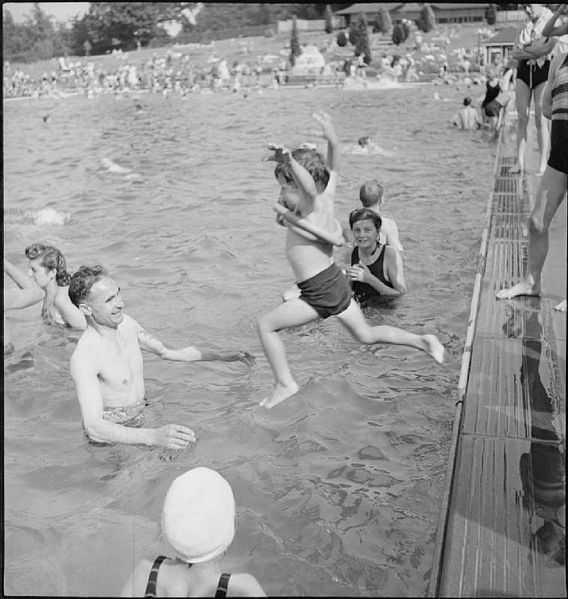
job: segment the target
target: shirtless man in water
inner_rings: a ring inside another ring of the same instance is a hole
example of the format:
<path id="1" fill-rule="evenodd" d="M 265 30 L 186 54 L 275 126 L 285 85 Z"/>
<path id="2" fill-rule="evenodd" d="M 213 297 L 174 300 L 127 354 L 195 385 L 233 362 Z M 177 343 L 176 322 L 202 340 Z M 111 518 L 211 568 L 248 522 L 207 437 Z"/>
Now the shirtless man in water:
<path id="1" fill-rule="evenodd" d="M 255 359 L 244 351 L 227 351 L 221 352 L 203 351 L 191 346 L 180 349 L 171 349 L 145 331 L 134 319 L 123 312 L 125 305 L 120 295 L 120 289 L 115 282 L 101 266 L 88 267 L 83 266 L 70 278 L 69 297 L 85 316 L 87 327 L 79 340 L 71 359 L 71 373 L 76 386 L 84 427 L 89 438 L 94 441 L 110 443 L 141 444 L 178 450 L 186 448 L 190 442 L 195 442 L 195 434 L 190 428 L 177 424 L 167 424 L 158 428 L 136 428 L 142 423 L 145 392 L 141 349 L 146 349 L 164 359 L 187 362 L 208 360 L 239 361 L 251 365 Z"/>

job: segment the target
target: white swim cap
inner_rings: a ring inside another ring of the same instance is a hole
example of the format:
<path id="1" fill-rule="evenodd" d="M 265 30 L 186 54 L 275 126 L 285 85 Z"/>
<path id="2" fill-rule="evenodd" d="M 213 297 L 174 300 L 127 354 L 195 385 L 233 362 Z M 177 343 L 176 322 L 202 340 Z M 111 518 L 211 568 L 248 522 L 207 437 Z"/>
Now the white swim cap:
<path id="1" fill-rule="evenodd" d="M 189 563 L 201 563 L 212 559 L 222 554 L 232 542 L 235 532 L 235 503 L 230 485 L 218 472 L 205 467 L 197 467 L 181 475 L 173 481 L 166 495 L 163 508 L 161 522 L 162 534 L 181 559 Z"/>

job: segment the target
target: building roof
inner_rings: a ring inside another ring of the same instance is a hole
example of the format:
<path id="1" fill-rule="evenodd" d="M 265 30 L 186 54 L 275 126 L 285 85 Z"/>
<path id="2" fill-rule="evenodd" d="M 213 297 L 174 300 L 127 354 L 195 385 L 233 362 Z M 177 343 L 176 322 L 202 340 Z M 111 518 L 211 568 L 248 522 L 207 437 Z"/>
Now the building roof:
<path id="1" fill-rule="evenodd" d="M 356 3 L 344 9 L 335 12 L 336 15 L 348 15 L 362 13 L 378 13 L 381 8 L 385 8 L 389 11 L 399 11 L 403 12 L 416 11 L 421 11 L 423 3 L 403 3 L 399 2 L 389 3 Z M 485 10 L 489 5 L 489 3 L 439 3 L 430 5 L 434 11 L 449 10 L 472 9 L 476 8 Z"/>
<path id="2" fill-rule="evenodd" d="M 519 27 L 507 27 L 499 32 L 494 36 L 488 40 L 483 41 L 482 44 L 486 46 L 491 45 L 514 45 L 517 39 L 518 35 Z"/>
<path id="3" fill-rule="evenodd" d="M 489 5 L 489 3 L 441 3 L 437 4 L 430 4 L 434 11 L 439 10 L 449 10 L 464 9 L 481 8 L 485 10 Z"/>
<path id="4" fill-rule="evenodd" d="M 334 14 L 339 15 L 345 15 L 362 13 L 371 13 L 378 12 L 382 7 L 389 11 L 390 11 L 403 5 L 399 2 L 393 3 L 380 3 L 358 3 L 354 4 L 349 7 L 335 12 Z"/>

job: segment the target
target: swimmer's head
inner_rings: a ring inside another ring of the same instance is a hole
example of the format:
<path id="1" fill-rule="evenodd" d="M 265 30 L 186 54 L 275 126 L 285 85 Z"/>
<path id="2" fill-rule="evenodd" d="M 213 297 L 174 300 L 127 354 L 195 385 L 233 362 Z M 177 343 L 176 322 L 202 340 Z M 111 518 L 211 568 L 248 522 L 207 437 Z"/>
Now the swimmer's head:
<path id="1" fill-rule="evenodd" d="M 358 139 L 358 144 L 362 147 L 364 147 L 370 144 L 371 139 L 370 136 L 363 136 Z"/>
<path id="2" fill-rule="evenodd" d="M 361 187 L 359 193 L 359 197 L 362 204 L 366 208 L 377 205 L 380 207 L 383 201 L 384 187 L 376 180 L 371 180 L 364 183 Z"/>
<path id="3" fill-rule="evenodd" d="M 107 271 L 100 265 L 97 265 L 92 267 L 85 266 L 81 266 L 78 271 L 73 274 L 70 281 L 69 290 L 69 296 L 73 304 L 77 307 L 86 300 L 94 284 L 101 280 L 103 277 L 108 275 Z"/>
<path id="4" fill-rule="evenodd" d="M 166 495 L 164 502 L 161 520 L 161 531 L 163 537 L 175 552 L 178 558 L 189 563 L 202 563 L 215 559 L 225 552 L 234 538 L 236 515 L 234 495 L 228 481 L 217 472 L 206 467 L 196 467 L 177 477 L 172 483 Z"/>
<path id="5" fill-rule="evenodd" d="M 471 96 L 470 98 L 469 96 L 464 98 L 463 103 L 464 106 L 468 106 L 470 105 L 472 101 Z"/>
<path id="6" fill-rule="evenodd" d="M 315 183 L 318 192 L 322 192 L 326 187 L 328 183 L 330 174 L 327 168 L 325 159 L 321 153 L 311 148 L 300 147 L 292 151 L 291 155 L 299 164 L 305 168 L 312 177 Z M 276 167 L 274 173 L 279 182 L 285 182 L 289 185 L 295 186 L 294 180 L 290 168 L 287 164 L 279 163 Z"/>
<path id="7" fill-rule="evenodd" d="M 360 221 L 371 221 L 374 225 L 378 234 L 382 226 L 382 220 L 380 216 L 374 211 L 367 208 L 360 208 L 352 211 L 349 216 L 349 224 L 352 231 L 355 224 Z"/>
<path id="8" fill-rule="evenodd" d="M 58 286 L 65 286 L 69 284 L 70 280 L 70 276 L 66 270 L 66 262 L 64 257 L 60 250 L 54 247 L 44 245 L 40 243 L 36 243 L 29 246 L 25 249 L 25 253 L 30 262 L 30 268 L 33 277 L 40 287 L 44 288 L 48 281 L 51 275 L 55 280 Z M 40 272 L 40 268 L 44 268 L 44 273 Z"/>

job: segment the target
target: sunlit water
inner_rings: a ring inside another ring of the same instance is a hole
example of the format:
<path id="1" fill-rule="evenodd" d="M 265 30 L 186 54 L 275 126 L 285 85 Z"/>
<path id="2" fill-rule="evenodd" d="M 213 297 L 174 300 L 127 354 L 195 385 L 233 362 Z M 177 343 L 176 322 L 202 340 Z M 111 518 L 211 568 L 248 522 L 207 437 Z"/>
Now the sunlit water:
<path id="1" fill-rule="evenodd" d="M 135 447 L 94 447 L 85 441 L 68 363 L 78 335 L 42 325 L 38 306 L 8 314 L 16 350 L 5 362 L 5 591 L 10 594 L 116 595 L 139 557 L 156 555 L 159 516 L 165 491 L 174 477 L 196 464 L 217 468 L 232 484 L 238 504 L 238 532 L 225 560 L 227 570 L 253 572 L 270 595 L 422 595 L 428 583 L 450 439 L 459 370 L 495 149 L 478 134 L 459 133 L 446 125 L 465 93 L 445 88 L 440 95 L 450 101 L 436 101 L 433 88 L 341 92 L 334 89 L 282 90 L 249 95 L 205 94 L 182 99 L 141 96 L 144 112 L 135 111 L 132 97 L 4 102 L 5 253 L 10 260 L 25 268 L 24 247 L 37 240 L 52 243 L 64 251 L 71 272 L 82 264 L 105 264 L 122 288 L 129 314 L 170 345 L 246 349 L 258 355 L 256 367 L 222 363 L 182 364 L 145 355 L 149 426 L 174 421 L 192 426 L 199 438 L 196 448 L 177 454 Z M 438 334 L 447 349 L 447 367 L 440 367 L 422 353 L 402 347 L 359 345 L 332 319 L 282 333 L 293 371 L 304 387 L 298 395 L 270 411 L 257 407 L 273 383 L 257 337 L 254 318 L 276 306 L 293 279 L 284 255 L 284 231 L 275 224 L 271 205 L 279 193 L 270 163 L 261 162 L 266 142 L 319 142 L 309 115 L 317 108 L 332 113 L 342 143 L 349 144 L 368 134 L 393 156 L 344 155 L 336 210 L 342 219 L 357 204 L 358 188 L 368 178 L 380 178 L 387 187 L 386 214 L 397 220 L 403 243 L 408 294 L 390 305 L 365 311 L 371 322 Z M 103 171 L 99 164 L 106 157 L 142 175 L 141 180 Z"/>

